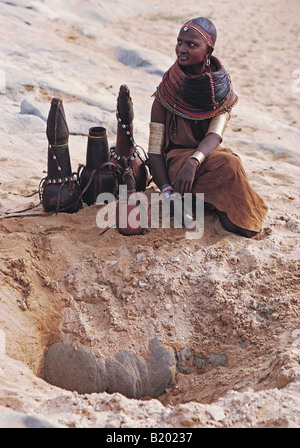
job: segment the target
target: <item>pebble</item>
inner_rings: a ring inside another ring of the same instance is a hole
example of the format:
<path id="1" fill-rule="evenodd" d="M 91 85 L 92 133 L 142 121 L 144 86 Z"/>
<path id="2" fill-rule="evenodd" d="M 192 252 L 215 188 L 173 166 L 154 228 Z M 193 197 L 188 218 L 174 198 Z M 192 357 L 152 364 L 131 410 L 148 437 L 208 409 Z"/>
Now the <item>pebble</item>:
<path id="1" fill-rule="evenodd" d="M 141 253 L 137 254 L 136 258 L 138 262 L 144 261 L 146 258 L 145 254 L 144 253 Z"/>
<path id="2" fill-rule="evenodd" d="M 17 301 L 19 306 L 23 311 L 27 310 L 28 307 L 27 306 L 26 299 L 22 298 L 18 300 Z"/>
<path id="3" fill-rule="evenodd" d="M 117 261 L 115 260 L 106 260 L 106 264 L 111 265 L 111 266 L 117 264 Z"/>
<path id="4" fill-rule="evenodd" d="M 213 259 L 218 258 L 218 253 L 216 251 L 212 250 L 210 254 L 210 258 Z"/>
<path id="5" fill-rule="evenodd" d="M 287 226 L 292 232 L 296 233 L 300 233 L 300 220 L 294 219 L 295 218 L 290 218 L 287 223 Z"/>
<path id="6" fill-rule="evenodd" d="M 225 416 L 223 409 L 221 407 L 214 405 L 210 405 L 210 406 L 207 410 L 207 411 L 213 419 L 213 420 L 218 421 L 224 420 Z"/>
<path id="7" fill-rule="evenodd" d="M 222 366 L 226 366 L 228 363 L 228 359 L 226 354 L 224 353 L 222 354 L 212 354 L 209 356 L 209 360 L 210 364 L 214 367 Z"/>
<path id="8" fill-rule="evenodd" d="M 235 256 L 231 256 L 230 258 L 229 256 L 229 262 L 232 264 L 237 264 L 239 262 L 239 258 Z"/>
<path id="9" fill-rule="evenodd" d="M 177 354 L 177 368 L 180 373 L 186 374 L 190 374 L 191 372 L 190 368 L 187 365 L 187 361 L 191 358 L 192 354 L 191 350 L 187 347 L 183 347 Z"/>
<path id="10" fill-rule="evenodd" d="M 276 218 L 276 220 L 279 220 L 287 222 L 290 218 L 288 216 L 282 215 L 278 215 Z"/>
<path id="11" fill-rule="evenodd" d="M 252 299 L 251 299 L 249 304 L 250 308 L 254 310 L 258 309 L 258 304 L 256 300 Z"/>
<path id="12" fill-rule="evenodd" d="M 185 416 L 180 419 L 180 424 L 184 427 L 189 427 L 194 426 L 194 420 L 192 418 L 186 417 Z"/>
<path id="13" fill-rule="evenodd" d="M 139 287 L 146 287 L 147 285 L 148 284 L 141 281 L 139 281 L 138 284 Z"/>
<path id="14" fill-rule="evenodd" d="M 209 363 L 210 364 L 214 367 L 225 366 L 228 364 L 228 360 L 227 356 L 224 352 L 223 354 L 212 354 L 207 358 L 200 358 L 200 357 L 196 355 L 192 356 L 194 357 L 194 362 L 197 368 L 197 369 L 201 370 L 206 367 Z"/>

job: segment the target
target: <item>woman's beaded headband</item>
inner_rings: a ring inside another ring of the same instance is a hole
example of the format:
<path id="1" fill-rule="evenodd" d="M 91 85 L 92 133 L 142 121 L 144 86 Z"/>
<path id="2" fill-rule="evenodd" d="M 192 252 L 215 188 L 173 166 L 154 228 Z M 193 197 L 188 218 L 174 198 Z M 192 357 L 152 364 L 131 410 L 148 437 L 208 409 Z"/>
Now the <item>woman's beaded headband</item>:
<path id="1" fill-rule="evenodd" d="M 194 31 L 204 40 L 206 44 L 213 48 L 214 48 L 214 43 L 211 35 L 202 27 L 198 24 L 192 21 L 188 21 L 183 27 L 184 32 L 185 31 L 189 31 L 187 30 L 190 29 Z"/>

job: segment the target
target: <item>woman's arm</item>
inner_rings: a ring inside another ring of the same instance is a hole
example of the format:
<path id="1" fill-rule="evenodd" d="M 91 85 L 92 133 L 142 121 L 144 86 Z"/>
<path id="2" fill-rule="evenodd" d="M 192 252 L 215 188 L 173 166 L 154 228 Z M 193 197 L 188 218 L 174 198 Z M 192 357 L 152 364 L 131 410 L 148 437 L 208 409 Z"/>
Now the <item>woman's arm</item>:
<path id="1" fill-rule="evenodd" d="M 180 193 L 183 197 L 183 194 L 191 192 L 195 177 L 197 167 L 202 163 L 207 156 L 213 152 L 222 141 L 222 136 L 226 126 L 230 114 L 225 114 L 215 119 L 212 119 L 207 133 L 204 139 L 200 142 L 194 155 L 189 158 L 182 167 L 177 176 L 174 186 L 174 191 Z M 154 154 L 149 152 L 149 156 L 152 174 L 155 182 L 159 188 L 170 183 L 164 156 L 161 154 Z M 156 100 L 154 100 L 151 112 L 151 122 L 155 123 L 166 124 L 166 109 Z"/>
<path id="2" fill-rule="evenodd" d="M 157 186 L 160 188 L 165 185 L 170 183 L 169 180 L 164 156 L 161 154 L 153 153 L 149 152 L 148 154 L 150 159 L 151 171 L 154 180 Z M 166 121 L 166 111 L 164 107 L 155 99 L 152 106 L 151 115 L 151 123 L 159 123 L 165 125 Z"/>
<path id="3" fill-rule="evenodd" d="M 174 190 L 179 193 L 183 196 L 184 193 L 188 193 L 192 191 L 192 187 L 195 179 L 196 170 L 201 162 L 195 157 L 191 156 L 184 164 L 178 174 L 174 186 Z M 203 154 L 203 159 L 214 151 L 221 142 L 222 138 L 218 134 L 214 133 L 210 133 L 202 140 L 195 151 L 195 156 L 198 152 Z"/>
<path id="4" fill-rule="evenodd" d="M 192 187 L 195 177 L 196 170 L 199 164 L 203 163 L 206 157 L 213 152 L 222 141 L 223 139 L 223 134 L 230 116 L 228 112 L 224 113 L 211 119 L 205 138 L 199 144 L 195 152 L 187 161 L 183 166 L 178 174 L 174 187 L 174 190 L 178 192 L 182 195 L 192 191 Z"/>
<path id="5" fill-rule="evenodd" d="M 222 141 L 222 137 L 219 135 L 215 133 L 210 133 L 205 136 L 205 137 L 200 143 L 197 148 L 197 151 L 200 151 L 206 157 L 210 154 L 216 150 L 217 146 L 219 146 Z"/>
<path id="6" fill-rule="evenodd" d="M 152 105 L 151 114 L 151 122 L 153 122 L 165 124 L 166 122 L 166 109 L 155 99 Z"/>

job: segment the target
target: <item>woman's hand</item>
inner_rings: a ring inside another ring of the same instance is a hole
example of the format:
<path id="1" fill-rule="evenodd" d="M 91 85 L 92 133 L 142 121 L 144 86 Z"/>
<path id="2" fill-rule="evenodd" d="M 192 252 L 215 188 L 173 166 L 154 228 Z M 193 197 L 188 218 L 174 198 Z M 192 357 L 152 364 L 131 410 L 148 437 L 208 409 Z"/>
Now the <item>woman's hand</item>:
<path id="1" fill-rule="evenodd" d="M 197 159 L 193 158 L 189 158 L 182 167 L 177 176 L 174 186 L 174 191 L 180 193 L 181 197 L 182 196 L 186 193 L 190 193 L 192 191 L 192 187 L 194 182 L 196 170 L 198 165 L 198 163 Z"/>

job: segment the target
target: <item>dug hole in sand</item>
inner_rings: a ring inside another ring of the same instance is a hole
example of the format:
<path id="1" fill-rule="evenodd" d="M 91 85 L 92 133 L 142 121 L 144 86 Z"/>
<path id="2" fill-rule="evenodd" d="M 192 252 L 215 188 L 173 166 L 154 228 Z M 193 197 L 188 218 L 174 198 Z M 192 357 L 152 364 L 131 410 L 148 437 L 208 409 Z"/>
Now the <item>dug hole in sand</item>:
<path id="1" fill-rule="evenodd" d="M 207 232 L 201 243 L 184 239 L 184 229 L 171 230 L 155 229 L 145 235 L 130 237 L 121 236 L 116 229 L 111 229 L 100 236 L 101 230 L 94 224 L 97 207 L 92 205 L 71 216 L 62 214 L 48 218 L 24 218 L 7 220 L 3 224 L 1 273 L 5 275 L 2 290 L 1 304 L 6 316 L 6 355 L 28 366 L 37 378 L 44 378 L 44 361 L 50 347 L 58 349 L 64 344 L 65 355 L 59 354 L 54 360 L 61 360 L 63 367 L 55 366 L 55 384 L 89 396 L 91 410 L 88 419 L 92 425 L 95 407 L 114 398 L 100 392 L 119 392 L 128 397 L 143 399 L 139 403 L 151 407 L 151 397 L 158 399 L 172 415 L 184 403 L 192 407 L 221 401 L 225 404 L 238 398 L 242 402 L 249 393 L 257 407 L 257 393 L 277 393 L 294 385 L 299 373 L 299 343 L 297 330 L 297 288 L 298 268 L 294 261 L 284 262 L 281 257 L 271 257 L 267 265 L 265 260 L 271 236 L 251 241 L 224 232 L 216 218 L 211 215 L 206 216 Z M 47 416 L 55 417 L 59 400 L 75 401 L 71 396 L 43 384 L 42 390 L 48 389 L 50 398 L 46 400 L 38 385 L 34 389 L 40 406 Z M 29 389 L 12 393 L 12 383 L 4 362 L 3 376 L 2 403 L 9 407 L 16 407 L 28 412 L 28 407 L 21 395 L 31 395 Z M 187 419 L 179 413 L 179 418 L 159 419 L 158 425 L 199 426 L 219 422 L 211 418 L 208 407 L 202 418 L 197 412 Z M 268 425 L 286 426 L 289 419 L 276 410 Z M 221 408 L 221 421 L 225 419 L 225 408 Z M 40 385 L 40 380 L 32 378 L 33 384 Z M 51 380 L 51 364 L 47 372 Z M 231 411 L 226 419 L 232 419 Z M 68 418 L 63 420 L 68 426 Z"/>
<path id="2" fill-rule="evenodd" d="M 185 229 L 151 229 L 143 235 L 126 237 L 113 228 L 104 232 L 96 224 L 98 207 L 93 205 L 73 214 L 0 219 L 0 394 L 1 426 L 24 427 L 163 427 L 167 428 L 218 427 L 299 427 L 299 407 L 299 210 L 298 97 L 293 95 L 286 81 L 283 96 L 281 79 L 259 70 L 262 65 L 252 63 L 259 50 L 265 67 L 282 53 L 280 45 L 274 45 L 282 34 L 293 43 L 283 53 L 292 67 L 295 52 L 293 2 L 283 8 L 279 2 L 272 1 L 273 22 L 267 21 L 271 10 L 257 1 L 243 5 L 243 13 L 236 14 L 236 1 L 205 6 L 202 15 L 212 17 L 220 27 L 218 51 L 229 68 L 240 100 L 226 133 L 226 144 L 240 155 L 252 186 L 266 201 L 270 209 L 261 234 L 251 240 L 225 232 L 214 213 L 206 212 L 204 236 L 199 240 L 186 240 Z M 47 115 L 50 100 L 58 93 L 63 99 L 71 131 L 70 150 L 73 167 L 84 162 L 88 127 L 94 123 L 106 126 L 111 146 L 115 136 L 115 100 L 120 84 L 127 82 L 134 101 L 136 141 L 146 148 L 151 96 L 161 77 L 137 67 L 131 67 L 116 59 L 115 48 L 125 43 L 135 45 L 137 32 L 140 46 L 151 50 L 159 48 L 165 58 L 172 58 L 179 24 L 195 15 L 194 2 L 187 2 L 181 17 L 170 16 L 171 3 L 150 2 L 155 11 L 147 9 L 136 18 L 101 23 L 75 16 L 57 17 L 54 12 L 37 2 L 34 9 L 3 4 L 2 28 L 7 43 L 1 47 L 5 62 L 6 88 L 0 96 L 2 114 L 1 129 L 1 215 L 36 204 L 38 199 L 23 197 L 35 191 L 46 167 L 47 144 L 43 117 Z M 240 39 L 241 29 L 249 35 L 256 29 L 258 35 L 249 42 Z M 104 57 L 95 66 L 95 53 Z M 19 32 L 17 42 L 11 34 L 13 29 Z M 63 362 L 59 365 L 51 362 L 59 357 Z M 155 188 L 152 183 L 147 192 L 148 196 Z M 235 42 L 239 42 L 239 56 L 236 51 Z M 57 385 L 51 384 L 55 372 Z M 268 102 L 264 93 L 268 87 Z"/>

